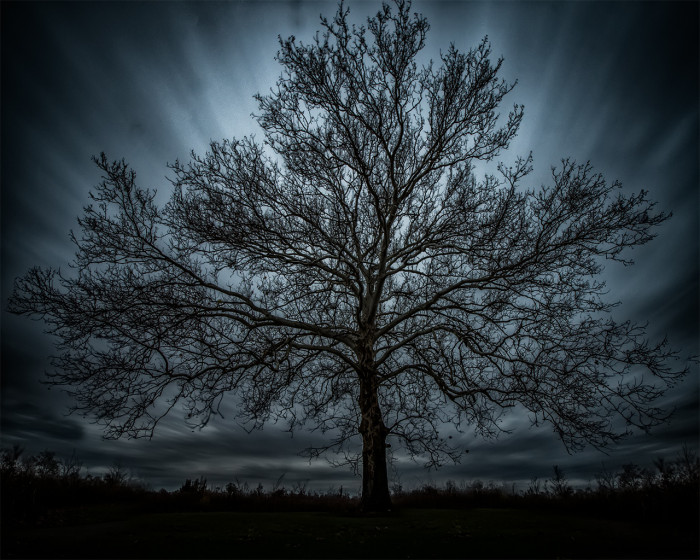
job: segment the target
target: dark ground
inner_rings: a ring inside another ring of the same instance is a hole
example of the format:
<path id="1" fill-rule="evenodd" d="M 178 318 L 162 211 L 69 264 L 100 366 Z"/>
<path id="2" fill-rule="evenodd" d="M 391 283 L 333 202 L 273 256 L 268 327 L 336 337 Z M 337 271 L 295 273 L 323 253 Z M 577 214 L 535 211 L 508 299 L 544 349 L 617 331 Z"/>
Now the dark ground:
<path id="1" fill-rule="evenodd" d="M 381 516 L 361 516 L 348 513 L 296 512 L 214 512 L 140 513 L 126 507 L 95 506 L 71 512 L 62 526 L 4 529 L 2 537 L 2 558 L 482 558 L 698 558 L 698 528 L 658 522 L 636 522 L 550 511 L 500 508 L 448 509 L 408 509 Z"/>

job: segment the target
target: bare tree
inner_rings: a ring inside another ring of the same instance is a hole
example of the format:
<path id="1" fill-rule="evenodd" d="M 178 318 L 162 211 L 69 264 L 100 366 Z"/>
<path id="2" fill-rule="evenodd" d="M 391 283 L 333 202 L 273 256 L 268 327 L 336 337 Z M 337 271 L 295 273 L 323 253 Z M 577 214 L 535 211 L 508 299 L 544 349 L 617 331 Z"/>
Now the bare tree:
<path id="1" fill-rule="evenodd" d="M 172 165 L 174 191 L 168 205 L 158 207 L 154 191 L 137 188 L 135 173 L 122 161 L 94 158 L 104 175 L 82 217 L 71 273 L 35 268 L 18 280 L 9 306 L 13 312 L 43 318 L 60 343 L 49 382 L 71 388 L 77 410 L 104 422 L 106 437 L 149 437 L 159 420 L 178 403 L 184 403 L 188 421 L 204 426 L 229 391 L 238 395 L 241 417 L 255 427 L 274 419 L 327 432 L 328 447 L 308 450 L 312 457 L 330 448 L 352 459 L 355 438 L 361 436 L 362 498 L 365 509 L 388 509 L 387 437 L 434 467 L 461 454 L 441 432 L 445 423 L 471 427 L 486 437 L 499 433 L 498 417 L 516 405 L 528 410 L 533 424 L 550 423 L 569 449 L 613 443 L 632 426 L 647 429 L 668 416 L 653 403 L 682 373 L 668 366 L 675 354 L 665 344 L 649 345 L 642 326 L 613 322 L 600 275 L 605 259 L 627 263 L 623 250 L 650 241 L 652 228 L 667 219 L 642 192 L 629 197 L 586 165 L 564 160 L 547 188 L 529 191 L 520 185 L 532 168 L 529 156 L 478 179 L 473 162 L 492 160 L 514 138 L 524 112 L 519 105 L 502 117 L 496 111 L 513 86 L 497 77 L 502 61 L 493 62 L 487 40 L 465 54 L 450 45 L 438 65 L 416 63 L 428 30 L 427 20 L 410 12 L 410 1 L 397 0 L 394 8 L 385 5 L 364 27 L 350 26 L 344 5 L 310 44 L 280 39 L 281 77 L 268 95 L 257 95 L 264 145 L 249 138 L 212 143 L 208 153 Z"/>

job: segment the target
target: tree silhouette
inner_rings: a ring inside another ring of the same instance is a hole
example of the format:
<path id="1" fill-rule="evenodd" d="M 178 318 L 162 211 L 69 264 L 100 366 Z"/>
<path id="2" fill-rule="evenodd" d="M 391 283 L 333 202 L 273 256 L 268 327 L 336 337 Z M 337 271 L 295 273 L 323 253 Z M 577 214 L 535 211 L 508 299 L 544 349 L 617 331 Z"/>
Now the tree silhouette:
<path id="1" fill-rule="evenodd" d="M 631 426 L 647 429 L 668 416 L 653 403 L 681 373 L 668 364 L 675 355 L 664 343 L 648 344 L 643 326 L 613 322 L 600 275 L 605 259 L 629 263 L 622 251 L 652 239 L 651 229 L 666 219 L 642 193 L 628 196 L 587 165 L 565 160 L 552 174 L 552 186 L 530 191 L 520 185 L 531 170 L 530 156 L 478 179 L 473 162 L 492 160 L 515 137 L 524 111 L 519 105 L 502 118 L 497 109 L 514 86 L 497 77 L 502 60 L 492 61 L 487 39 L 465 54 L 450 45 L 437 66 L 416 63 L 429 27 L 424 17 L 410 13 L 410 1 L 397 0 L 394 7 L 385 6 L 362 27 L 350 26 L 344 4 L 310 44 L 281 39 L 278 59 L 284 71 L 270 94 L 257 96 L 264 145 L 249 138 L 211 143 L 209 153 L 170 165 L 174 189 L 168 205 L 158 207 L 154 191 L 137 187 L 135 173 L 122 161 L 94 158 L 104 175 L 79 221 L 80 234 L 71 236 L 78 250 L 70 271 L 34 268 L 16 283 L 9 310 L 44 319 L 59 343 L 48 382 L 69 387 L 79 411 L 104 422 L 106 437 L 149 437 L 160 419 L 180 402 L 190 423 L 205 426 L 228 392 L 236 393 L 241 417 L 254 428 L 271 419 L 284 419 L 292 430 L 307 425 L 328 434 L 328 447 L 308 449 L 312 457 L 330 448 L 362 463 L 362 505 L 367 509 L 390 508 L 387 474 L 387 437 L 434 467 L 461 454 L 441 433 L 444 425 L 470 426 L 486 438 L 499 432 L 498 418 L 511 407 L 523 407 L 534 425 L 549 423 L 570 450 L 616 442 Z M 356 437 L 361 437 L 361 455 L 354 455 Z"/>

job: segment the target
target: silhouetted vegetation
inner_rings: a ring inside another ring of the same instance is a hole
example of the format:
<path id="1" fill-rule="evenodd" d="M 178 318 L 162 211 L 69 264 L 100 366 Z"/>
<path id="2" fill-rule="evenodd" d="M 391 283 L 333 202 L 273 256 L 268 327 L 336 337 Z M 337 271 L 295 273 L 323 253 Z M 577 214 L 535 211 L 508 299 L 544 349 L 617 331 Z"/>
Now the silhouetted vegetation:
<path id="1" fill-rule="evenodd" d="M 34 456 L 24 456 L 23 449 L 15 445 L 12 449 L 3 449 L 0 455 L 0 482 L 3 525 L 46 525 L 61 524 L 68 510 L 75 516 L 80 516 L 80 508 L 117 503 L 143 503 L 153 494 L 143 485 L 133 480 L 124 468 L 116 464 L 102 476 L 94 476 L 88 473 L 82 474 L 82 465 L 75 455 L 67 460 L 58 459 L 53 451 L 44 451 Z"/>
<path id="2" fill-rule="evenodd" d="M 450 481 L 442 487 L 426 485 L 419 489 L 407 492 L 394 491 L 393 503 L 399 508 L 443 508 L 494 507 L 537 509 L 556 509 L 563 512 L 654 523 L 660 522 L 692 527 L 696 530 L 699 522 L 700 492 L 700 462 L 696 454 L 685 447 L 676 459 L 668 462 L 661 458 L 654 461 L 654 469 L 643 468 L 635 464 L 622 465 L 621 470 L 614 472 L 603 469 L 597 473 L 595 487 L 575 488 L 570 484 L 563 469 L 555 465 L 551 477 L 544 481 L 533 479 L 526 491 L 517 491 L 504 485 L 490 483 L 486 485 L 479 481 L 458 485 Z"/>
<path id="3" fill-rule="evenodd" d="M 357 500 L 342 489 L 321 493 L 308 491 L 304 484 L 297 484 L 291 490 L 278 486 L 266 492 L 261 484 L 252 489 L 246 482 L 231 482 L 222 487 L 211 488 L 204 478 L 187 479 L 178 490 L 170 492 L 165 490 L 155 491 L 133 478 L 123 466 L 115 464 L 102 476 L 81 473 L 81 465 L 75 456 L 65 461 L 57 458 L 54 452 L 45 451 L 35 456 L 23 456 L 23 450 L 16 446 L 11 449 L 3 449 L 0 456 L 0 476 L 3 525 L 56 525 L 79 522 L 85 507 L 108 505 L 116 507 L 121 514 L 125 507 L 145 511 L 308 511 L 317 510 L 349 511 L 357 508 Z"/>
<path id="4" fill-rule="evenodd" d="M 24 456 L 22 448 L 3 449 L 0 455 L 0 470 L 2 489 L 2 522 L 4 526 L 24 527 L 73 525 L 124 516 L 132 513 L 237 511 L 242 512 L 301 512 L 324 511 L 354 515 L 360 512 L 360 501 L 341 487 L 321 493 L 308 490 L 305 484 L 295 484 L 290 490 L 282 485 L 282 476 L 269 491 L 260 484 L 254 487 L 238 480 L 213 488 L 204 477 L 188 479 L 175 491 L 149 489 L 141 482 L 134 480 L 123 466 L 115 464 L 102 476 L 83 474 L 82 464 L 75 455 L 66 460 L 58 459 L 54 452 L 46 451 L 34 456 Z M 675 460 L 656 459 L 653 470 L 628 463 L 615 472 L 603 468 L 596 475 L 595 487 L 572 488 L 562 467 L 554 466 L 552 476 L 544 481 L 533 479 L 527 489 L 519 491 L 505 485 L 478 481 L 456 483 L 449 480 L 444 486 L 425 485 L 408 491 L 395 484 L 392 493 L 396 509 L 427 509 L 512 508 L 538 510 L 555 509 L 562 512 L 653 523 L 671 523 L 681 527 L 697 527 L 700 492 L 700 459 L 686 447 Z"/>
<path id="5" fill-rule="evenodd" d="M 0 479 L 2 491 L 2 557 L 125 557 L 308 557 L 463 557 L 466 549 L 470 557 L 511 557 L 534 558 L 560 557 L 691 558 L 697 553 L 700 462 L 687 448 L 674 460 L 657 459 L 651 469 L 628 463 L 615 471 L 603 468 L 596 475 L 595 487 L 574 488 L 563 469 L 556 465 L 549 480 L 533 479 L 527 489 L 518 491 L 512 486 L 476 481 L 422 486 L 408 491 L 395 484 L 392 498 L 395 508 L 391 513 L 363 514 L 359 497 L 349 495 L 342 487 L 321 493 L 308 490 L 304 482 L 285 489 L 282 476 L 270 489 L 236 480 L 213 488 L 204 477 L 186 479 L 179 489 L 154 491 L 132 477 L 123 466 L 116 464 L 99 477 L 86 473 L 76 455 L 62 461 L 50 450 L 28 457 L 17 447 L 0 452 Z"/>

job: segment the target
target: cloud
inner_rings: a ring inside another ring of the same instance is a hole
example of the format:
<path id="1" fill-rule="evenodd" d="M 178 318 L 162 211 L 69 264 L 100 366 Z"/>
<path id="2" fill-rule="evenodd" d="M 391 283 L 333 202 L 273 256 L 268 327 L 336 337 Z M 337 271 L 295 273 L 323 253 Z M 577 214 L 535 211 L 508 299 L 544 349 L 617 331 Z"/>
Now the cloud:
<path id="1" fill-rule="evenodd" d="M 26 403 L 16 404 L 4 402 L 2 418 L 3 443 L 11 444 L 22 441 L 46 442 L 47 449 L 54 445 L 77 444 L 85 437 L 85 423 L 75 418 L 61 416 L 45 408 Z"/>

